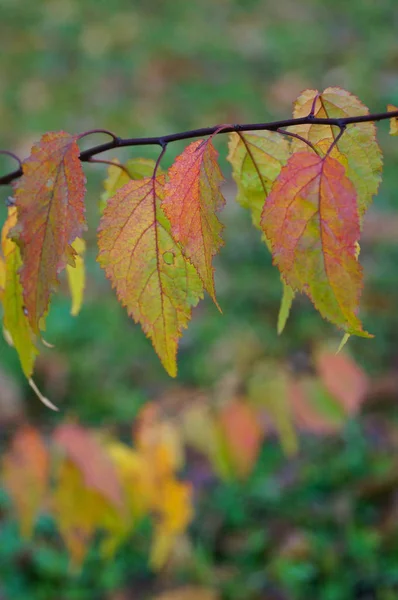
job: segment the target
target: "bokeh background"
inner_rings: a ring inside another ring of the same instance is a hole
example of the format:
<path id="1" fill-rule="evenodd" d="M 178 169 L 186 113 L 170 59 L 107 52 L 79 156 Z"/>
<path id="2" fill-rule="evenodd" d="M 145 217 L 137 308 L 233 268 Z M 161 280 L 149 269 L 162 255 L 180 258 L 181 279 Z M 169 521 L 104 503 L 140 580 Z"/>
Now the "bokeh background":
<path id="1" fill-rule="evenodd" d="M 199 486 L 207 481 L 206 493 L 196 495 L 195 517 L 189 533 L 191 546 L 190 563 L 154 574 L 148 565 L 145 535 L 135 536 L 107 563 L 93 553 L 80 573 L 70 573 L 66 554 L 60 543 L 42 542 L 40 536 L 54 526 L 50 520 L 39 524 L 38 536 L 28 543 L 21 538 L 6 491 L 2 491 L 0 510 L 0 599 L 104 599 L 121 600 L 166 597 L 171 600 L 197 600 L 211 598 L 269 600 L 374 598 L 386 600 L 398 598 L 398 412 L 398 288 L 397 141 L 388 136 L 388 122 L 378 126 L 378 137 L 385 156 L 383 184 L 366 221 L 360 250 L 365 277 L 361 316 L 367 329 L 376 335 L 373 340 L 349 340 L 348 351 L 369 379 L 358 415 L 347 417 L 336 435 L 301 434 L 299 454 L 288 458 L 272 430 L 265 440 L 257 464 L 246 481 L 222 480 L 186 461 L 186 476 Z M 338 85 L 355 94 L 374 112 L 385 110 L 387 103 L 398 104 L 398 6 L 395 0 L 278 0 L 204 0 L 196 1 L 79 0 L 0 0 L 0 146 L 24 157 L 44 131 L 63 129 L 71 133 L 103 127 L 123 136 L 159 135 L 219 123 L 258 122 L 290 116 L 293 99 L 304 89 Z M 339 334 L 319 316 L 304 297 L 296 300 L 285 332 L 279 337 L 275 329 L 281 294 L 280 278 L 247 213 L 235 204 L 225 140 L 216 140 L 226 181 L 225 245 L 216 261 L 216 286 L 223 316 L 207 298 L 194 311 L 192 321 L 181 342 L 178 377 L 174 382 L 166 376 L 149 342 L 120 307 L 96 262 L 95 228 L 98 222 L 98 205 L 105 166 L 85 166 L 88 182 L 87 286 L 84 306 L 78 318 L 71 317 L 66 284 L 54 299 L 45 334 L 55 348 L 43 352 L 37 363 L 36 379 L 44 393 L 62 410 L 55 416 L 38 402 L 23 378 L 15 352 L 0 339 L 0 426 L 2 450 L 21 423 L 28 421 L 45 433 L 71 416 L 87 426 L 109 429 L 126 438 L 143 403 L 166 398 L 173 411 L 199 393 L 211 402 L 247 392 L 247 381 L 260 361 L 300 374 L 311 371 L 314 348 L 325 343 L 339 345 Z M 110 153 L 107 158 L 156 157 L 154 148 Z M 195 595 L 195 590 L 176 591 L 180 585 L 201 586 L 215 596 Z M 184 146 L 170 145 L 163 166 L 167 166 Z M 15 165 L 1 157 L 2 173 Z M 2 201 L 11 191 L 0 189 Z"/>

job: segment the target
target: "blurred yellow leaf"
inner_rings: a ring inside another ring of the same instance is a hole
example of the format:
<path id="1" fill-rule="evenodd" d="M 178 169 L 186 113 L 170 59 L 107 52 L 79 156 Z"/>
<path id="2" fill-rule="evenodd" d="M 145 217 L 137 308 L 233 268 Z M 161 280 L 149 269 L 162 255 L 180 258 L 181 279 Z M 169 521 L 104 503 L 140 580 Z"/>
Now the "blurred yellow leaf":
<path id="1" fill-rule="evenodd" d="M 84 240 L 80 238 L 76 238 L 72 245 L 77 254 L 75 257 L 75 266 L 68 264 L 66 268 L 69 286 L 72 299 L 71 313 L 74 317 L 79 313 L 83 302 L 83 296 L 85 285 L 85 268 L 83 256 L 86 248 Z"/>

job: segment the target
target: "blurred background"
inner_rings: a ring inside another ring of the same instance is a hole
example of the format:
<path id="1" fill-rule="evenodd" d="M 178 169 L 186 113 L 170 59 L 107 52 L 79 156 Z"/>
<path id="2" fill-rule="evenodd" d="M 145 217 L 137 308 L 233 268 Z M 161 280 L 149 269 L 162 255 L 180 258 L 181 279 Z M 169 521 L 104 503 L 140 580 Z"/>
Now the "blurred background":
<path id="1" fill-rule="evenodd" d="M 151 401 L 166 419 L 178 419 L 188 406 L 206 405 L 216 413 L 232 402 L 240 406 L 228 426 L 232 454 L 244 434 L 239 410 L 255 406 L 264 435 L 243 473 L 230 458 L 227 469 L 192 448 L 186 451 L 182 476 L 193 485 L 194 517 L 181 545 L 163 568 L 155 571 L 148 560 L 148 538 L 151 524 L 146 523 L 120 547 L 111 561 L 103 559 L 93 547 L 80 571 L 72 572 L 54 520 L 44 513 L 31 540 L 22 539 L 7 489 L 0 494 L 0 599 L 207 600 L 398 599 L 398 301 L 397 141 L 388 136 L 388 122 L 378 125 L 378 138 L 384 153 L 383 184 L 365 223 L 360 253 L 365 276 L 361 313 L 365 328 L 376 336 L 373 340 L 351 339 L 340 361 L 333 356 L 342 336 L 318 315 L 304 296 L 296 299 L 284 334 L 278 337 L 276 327 L 282 289 L 279 275 L 247 212 L 234 203 L 234 189 L 226 156 L 226 139 L 217 139 L 228 204 L 223 214 L 225 245 L 216 261 L 216 288 L 222 316 L 208 298 L 199 304 L 180 344 L 178 379 L 172 380 L 165 374 L 149 342 L 118 303 L 96 261 L 96 228 L 99 217 L 98 205 L 107 168 L 100 165 L 84 166 L 88 181 L 87 282 L 84 305 L 78 317 L 70 316 L 70 300 L 65 279 L 48 316 L 46 338 L 56 348 L 44 349 L 37 361 L 35 381 L 61 412 L 55 415 L 42 406 L 24 381 L 15 351 L 0 338 L 0 430 L 2 452 L 22 423 L 29 423 L 48 436 L 57 424 L 71 420 L 129 441 L 138 413 Z M 0 0 L 0 146 L 23 157 L 46 130 L 76 132 L 103 127 L 121 136 L 159 135 L 220 123 L 256 122 L 289 117 L 293 101 L 303 89 L 341 86 L 359 97 L 373 112 L 384 111 L 387 103 L 398 104 L 398 6 L 395 0 L 278 0 L 203 0 L 199 1 L 75 0 Z M 106 158 L 156 157 L 157 149 L 143 148 L 110 153 Z M 184 146 L 176 143 L 169 147 L 163 164 L 167 167 Z M 15 167 L 10 160 L 1 157 L 1 173 Z M 107 140 L 100 134 L 86 144 Z M 2 187 L 2 202 L 11 192 Z"/>

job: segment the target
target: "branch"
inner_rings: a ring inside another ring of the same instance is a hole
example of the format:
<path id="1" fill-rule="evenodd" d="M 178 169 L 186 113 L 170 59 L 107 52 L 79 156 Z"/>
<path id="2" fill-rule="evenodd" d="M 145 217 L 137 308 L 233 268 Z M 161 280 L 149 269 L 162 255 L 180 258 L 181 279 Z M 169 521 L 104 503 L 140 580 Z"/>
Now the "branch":
<path id="1" fill-rule="evenodd" d="M 263 130 L 274 131 L 294 126 L 307 124 L 333 126 L 339 127 L 341 132 L 348 125 L 357 123 L 374 122 L 390 119 L 398 116 L 398 110 L 394 111 L 341 118 L 315 118 L 311 113 L 305 117 L 264 123 L 225 125 L 218 125 L 211 127 L 201 128 L 159 137 L 125 138 L 121 138 L 106 130 L 94 130 L 80 134 L 80 138 L 86 135 L 103 132 L 110 135 L 112 140 L 85 150 L 80 153 L 80 161 L 89 162 L 92 157 L 101 153 L 118 148 L 139 146 L 158 145 L 163 149 L 169 143 L 176 141 L 223 134 L 232 132 L 259 131 Z M 23 175 L 21 167 L 0 177 L 0 185 L 8 185 Z M 7 150 L 0 153 L 10 154 Z"/>

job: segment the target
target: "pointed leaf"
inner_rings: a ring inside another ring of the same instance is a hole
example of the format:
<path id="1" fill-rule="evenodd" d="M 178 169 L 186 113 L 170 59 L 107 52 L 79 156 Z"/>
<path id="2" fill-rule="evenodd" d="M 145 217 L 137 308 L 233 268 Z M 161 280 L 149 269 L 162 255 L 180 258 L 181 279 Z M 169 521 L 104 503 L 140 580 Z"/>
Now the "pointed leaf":
<path id="1" fill-rule="evenodd" d="M 63 132 L 45 134 L 38 143 L 33 146 L 31 155 L 23 164 L 23 176 L 18 183 L 16 189 L 15 200 L 18 211 L 18 223 L 13 234 L 20 248 L 23 263 L 20 273 L 25 305 L 31 327 L 36 334 L 39 330 L 39 321 L 48 311 L 50 296 L 58 284 L 58 275 L 65 267 L 67 263 L 73 263 L 75 253 L 71 245 L 76 237 L 80 237 L 86 226 L 84 212 L 85 179 L 79 158 L 78 138 Z"/>
<path id="2" fill-rule="evenodd" d="M 261 214 L 265 199 L 269 192 L 273 183 L 286 163 L 290 154 L 290 145 L 288 139 L 284 136 L 275 132 L 259 131 L 259 132 L 239 134 L 231 133 L 229 137 L 229 153 L 227 157 L 232 166 L 232 174 L 238 188 L 237 201 L 244 207 L 251 211 L 253 223 L 259 229 Z"/>
<path id="3" fill-rule="evenodd" d="M 356 243 L 360 235 L 355 188 L 345 175 L 344 168 L 337 160 L 329 156 L 322 158 L 314 154 L 300 152 L 294 154 L 283 169 L 266 202 L 262 216 L 262 224 L 266 237 L 270 240 L 274 259 L 286 283 L 296 290 L 306 293 L 323 316 L 347 332 L 368 337 L 356 315 L 362 284 L 362 270 L 356 258 Z"/>
<path id="4" fill-rule="evenodd" d="M 283 292 L 281 304 L 279 313 L 278 317 L 277 330 L 279 336 L 283 331 L 290 313 L 291 308 L 295 294 L 294 290 L 282 280 L 283 288 Z"/>
<path id="5" fill-rule="evenodd" d="M 164 183 L 164 175 L 155 180 L 146 178 L 138 181 L 132 180 L 119 190 L 108 202 L 100 223 L 98 243 L 100 252 L 98 260 L 116 289 L 118 297 L 135 321 L 140 323 L 146 335 L 151 339 L 155 349 L 168 373 L 172 376 L 177 375 L 176 358 L 178 340 L 191 317 L 191 307 L 196 305 L 202 295 L 203 286 L 195 269 L 183 255 L 171 234 L 170 225 L 161 208 L 160 203 L 163 197 Z"/>
<path id="6" fill-rule="evenodd" d="M 72 245 L 72 246 L 76 253 L 75 260 L 75 266 L 73 266 L 68 264 L 66 268 L 67 271 L 68 281 L 72 299 L 71 313 L 74 317 L 79 313 L 83 302 L 83 296 L 85 285 L 85 268 L 83 255 L 85 251 L 85 244 L 84 240 L 80 238 L 76 238 Z"/>
<path id="7" fill-rule="evenodd" d="M 345 157 L 347 161 L 347 176 L 354 184 L 358 194 L 358 211 L 361 218 L 370 204 L 373 196 L 377 191 L 381 181 L 382 161 L 382 154 L 376 139 L 376 128 L 374 123 L 370 122 L 349 124 L 337 145 L 338 149 Z M 295 118 L 306 117 L 310 113 L 316 97 L 313 116 L 321 118 L 340 118 L 370 114 L 368 108 L 361 103 L 357 97 L 340 88 L 326 88 L 320 95 L 317 90 L 307 90 L 300 95 L 295 104 L 293 114 Z M 308 124 L 294 127 L 292 131 L 299 134 L 317 146 L 321 147 L 321 141 L 325 149 L 325 139 L 329 142 L 329 147 L 340 130 L 336 127 Z M 307 146 L 295 140 L 294 145 L 302 150 L 311 151 Z"/>
<path id="8" fill-rule="evenodd" d="M 162 207 L 170 222 L 172 234 L 176 242 L 180 243 L 184 254 L 195 267 L 203 282 L 204 286 L 216 304 L 214 285 L 214 269 L 212 265 L 212 258 L 223 244 L 220 234 L 223 228 L 215 213 L 225 206 L 225 200 L 220 191 L 220 187 L 223 177 L 217 162 L 218 154 L 213 145 L 211 139 L 196 141 L 188 145 L 169 170 L 169 180 L 166 184 Z"/>
<path id="9" fill-rule="evenodd" d="M 17 212 L 15 207 L 11 207 L 8 212 L 8 217 L 3 227 L 2 234 L 2 248 L 5 260 L 5 287 L 2 300 L 3 304 L 3 324 L 5 329 L 10 337 L 19 357 L 24 374 L 29 379 L 33 372 L 35 358 L 38 353 L 29 322 L 24 310 L 23 293 L 19 275 L 19 271 L 22 264 L 19 247 L 8 236 L 9 232 L 17 224 Z"/>
<path id="10" fill-rule="evenodd" d="M 47 489 L 49 473 L 49 459 L 47 450 L 42 439 L 37 430 L 29 426 L 23 426 L 14 437 L 10 450 L 5 455 L 3 462 L 3 484 L 12 498 L 17 512 L 22 534 L 27 537 L 31 535 L 36 515 L 41 506 Z"/>

